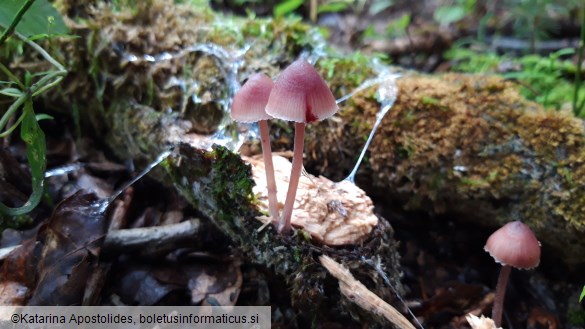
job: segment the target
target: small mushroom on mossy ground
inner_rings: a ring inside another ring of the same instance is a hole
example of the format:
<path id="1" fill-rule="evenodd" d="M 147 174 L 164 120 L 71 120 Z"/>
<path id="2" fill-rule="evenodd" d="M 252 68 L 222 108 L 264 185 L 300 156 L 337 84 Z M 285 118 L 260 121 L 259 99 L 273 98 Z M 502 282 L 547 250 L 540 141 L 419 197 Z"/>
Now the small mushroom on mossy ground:
<path id="1" fill-rule="evenodd" d="M 541 252 L 540 248 L 540 244 L 533 232 L 527 225 L 519 221 L 515 221 L 506 224 L 491 235 L 488 239 L 484 248 L 495 260 L 503 266 L 499 275 L 496 289 L 492 314 L 496 327 L 500 327 L 501 323 L 505 293 L 510 272 L 512 267 L 520 269 L 531 269 L 535 268 L 539 265 Z"/>
<path id="2" fill-rule="evenodd" d="M 335 114 L 338 109 L 334 96 L 325 82 L 312 65 L 303 59 L 299 59 L 284 70 L 277 79 L 271 92 L 266 107 L 266 113 L 276 118 L 295 122 L 295 130 L 293 162 L 284 208 L 278 224 L 278 231 L 286 235 L 291 230 L 291 218 L 298 184 L 303 164 L 304 133 L 306 123 L 323 120 Z"/>
<path id="3" fill-rule="evenodd" d="M 258 73 L 251 76 L 241 89 L 234 96 L 231 113 L 232 119 L 239 122 L 258 122 L 260 132 L 264 163 L 266 170 L 266 177 L 268 193 L 269 208 L 269 212 L 274 221 L 278 220 L 279 215 L 277 198 L 277 194 L 271 147 L 269 137 L 269 130 L 267 121 L 273 117 L 265 113 L 265 109 L 273 84 L 272 80 L 263 73 Z"/>

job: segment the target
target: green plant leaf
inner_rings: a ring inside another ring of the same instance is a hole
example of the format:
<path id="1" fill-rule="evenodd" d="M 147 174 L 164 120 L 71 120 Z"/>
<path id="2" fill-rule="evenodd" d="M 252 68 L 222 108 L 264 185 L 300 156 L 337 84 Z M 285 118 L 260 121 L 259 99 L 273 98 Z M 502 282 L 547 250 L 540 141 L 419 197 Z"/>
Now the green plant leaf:
<path id="1" fill-rule="evenodd" d="M 395 20 L 391 20 L 388 24 L 386 28 L 386 32 L 389 36 L 394 37 L 401 37 L 405 35 L 406 35 L 408 26 L 410 25 L 411 21 L 411 15 L 409 14 L 404 14 L 399 18 Z"/>
<path id="2" fill-rule="evenodd" d="M 387 9 L 394 5 L 394 0 L 374 0 L 370 7 L 368 11 L 370 15 L 374 16 Z"/>
<path id="3" fill-rule="evenodd" d="M 585 298 L 585 286 L 584 286 L 579 298 L 579 302 L 580 302 L 584 299 L 582 298 Z"/>
<path id="4" fill-rule="evenodd" d="M 69 32 L 59 12 L 46 0 L 36 0 L 24 15 L 19 23 L 16 27 L 17 32 L 27 37 L 32 35 L 51 34 L 65 34 Z M 0 11 L 0 26 L 6 28 L 11 24 L 17 13 L 25 2 L 21 0 L 1 0 Z"/>
<path id="5" fill-rule="evenodd" d="M 17 98 L 21 96 L 22 96 L 22 91 L 16 88 L 13 88 L 10 87 L 6 88 L 0 89 L 0 94 L 11 97 Z"/>
<path id="6" fill-rule="evenodd" d="M 318 6 L 317 12 L 320 14 L 323 13 L 333 13 L 342 11 L 348 9 L 350 5 L 350 3 L 345 1 L 333 1 L 335 2 L 326 3 Z"/>
<path id="7" fill-rule="evenodd" d="M 46 120 L 53 120 L 54 118 L 53 116 L 43 113 L 36 115 L 36 119 L 37 121 Z"/>
<path id="8" fill-rule="evenodd" d="M 442 6 L 437 9 L 434 14 L 434 19 L 441 25 L 445 26 L 458 21 L 462 19 L 466 16 L 466 12 L 464 7 L 460 6 Z"/>
<path id="9" fill-rule="evenodd" d="M 277 17 L 283 16 L 292 12 L 298 8 L 302 5 L 304 0 L 284 0 L 274 7 L 274 11 L 273 14 L 276 18 Z"/>
<path id="10" fill-rule="evenodd" d="M 21 215 L 29 212 L 35 208 L 39 203 L 43 194 L 44 175 L 46 167 L 46 149 L 45 136 L 38 123 L 32 105 L 32 97 L 29 96 L 25 102 L 24 109 L 23 120 L 21 126 L 21 138 L 25 143 L 27 147 L 27 157 L 31 172 L 33 192 L 26 203 L 20 207 L 16 208 L 10 208 L 0 202 L 0 212 L 13 216 Z"/>
<path id="11" fill-rule="evenodd" d="M 573 48 L 563 48 L 557 51 L 556 51 L 550 55 L 549 56 L 555 59 L 556 59 L 562 56 L 572 55 L 575 54 L 576 50 Z"/>

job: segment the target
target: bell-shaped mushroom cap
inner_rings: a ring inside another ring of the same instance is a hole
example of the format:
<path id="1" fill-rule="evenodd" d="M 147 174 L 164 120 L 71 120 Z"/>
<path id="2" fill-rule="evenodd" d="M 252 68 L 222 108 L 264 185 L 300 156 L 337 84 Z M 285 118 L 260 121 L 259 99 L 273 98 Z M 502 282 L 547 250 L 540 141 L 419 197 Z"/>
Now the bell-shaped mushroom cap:
<path id="1" fill-rule="evenodd" d="M 273 117 L 289 121 L 300 122 L 306 123 L 325 119 L 336 113 L 338 109 L 334 96 L 325 82 L 314 68 L 314 67 L 303 59 L 299 59 L 284 70 L 276 80 L 268 101 L 266 108 L 266 112 Z"/>
<path id="2" fill-rule="evenodd" d="M 499 263 L 521 269 L 530 269 L 539 266 L 541 252 L 540 248 L 540 244 L 531 229 L 526 225 L 519 221 L 514 221 L 506 224 L 491 235 L 488 239 L 484 249 Z"/>
<path id="3" fill-rule="evenodd" d="M 239 122 L 255 122 L 273 118 L 264 111 L 271 91 L 273 86 L 273 82 L 269 77 L 262 73 L 256 73 L 250 77 L 246 83 L 239 90 L 234 97 L 232 105 L 231 114 L 232 119 Z"/>

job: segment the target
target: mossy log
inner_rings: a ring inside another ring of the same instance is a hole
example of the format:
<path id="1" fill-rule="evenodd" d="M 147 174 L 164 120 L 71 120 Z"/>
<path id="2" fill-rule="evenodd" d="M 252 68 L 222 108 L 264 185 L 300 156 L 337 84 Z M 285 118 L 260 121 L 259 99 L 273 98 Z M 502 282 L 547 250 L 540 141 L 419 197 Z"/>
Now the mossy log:
<path id="1" fill-rule="evenodd" d="M 520 96 L 514 83 L 495 77 L 450 74 L 441 76 L 410 75 L 397 80 L 399 92 L 395 105 L 385 117 L 370 147 L 368 166 L 359 177 L 368 191 L 393 204 L 399 203 L 406 209 L 448 215 L 452 218 L 471 221 L 494 227 L 513 220 L 520 220 L 532 227 L 546 251 L 554 251 L 557 257 L 572 265 L 584 265 L 585 201 L 585 134 L 583 121 L 566 112 L 546 110 Z M 309 132 L 307 152 L 310 156 L 310 165 L 318 171 L 332 176 L 347 169 L 362 143 L 361 137 L 369 133 L 380 107 L 374 99 L 374 89 L 354 96 L 339 114 L 340 119 L 317 127 Z"/>
<path id="2" fill-rule="evenodd" d="M 569 265 L 583 264 L 581 251 L 585 243 L 581 237 L 585 229 L 582 213 L 585 209 L 585 172 L 581 164 L 585 159 L 585 139 L 583 122 L 569 113 L 544 110 L 538 105 L 521 98 L 513 84 L 496 77 L 457 75 L 434 76 L 406 75 L 397 81 L 399 92 L 396 103 L 384 119 L 370 147 L 368 158 L 357 177 L 358 183 L 382 202 L 402 205 L 405 209 L 447 215 L 460 220 L 468 220 L 492 227 L 514 220 L 521 220 L 532 227 L 546 250 L 554 251 Z M 306 166 L 313 171 L 335 179 L 341 179 L 349 172 L 364 142 L 363 137 L 369 133 L 380 107 L 373 88 L 353 96 L 334 119 L 308 126 L 306 142 Z M 142 127 L 146 121 L 139 119 L 122 137 L 126 139 L 128 131 L 137 130 L 134 139 L 127 139 L 127 143 L 116 143 L 117 147 L 130 146 L 122 152 L 130 154 L 138 149 L 129 140 L 139 140 L 143 150 L 160 151 L 163 145 L 170 145 L 181 140 L 197 138 L 187 132 L 188 123 L 161 115 L 152 125 L 172 122 L 171 134 L 157 136 L 151 125 Z M 274 148 L 288 149 L 292 135 L 284 126 L 274 126 Z M 159 113 L 151 109 L 126 114 L 124 120 L 134 116 L 143 117 L 150 112 Z"/>
<path id="3" fill-rule="evenodd" d="M 350 314 L 368 327 L 389 326 L 382 316 L 375 316 L 353 305 L 351 301 L 341 296 L 336 282 L 319 262 L 318 257 L 322 255 L 328 255 L 337 259 L 350 269 L 355 276 L 368 283 L 368 288 L 385 300 L 394 300 L 392 289 L 384 282 L 384 274 L 396 289 L 400 289 L 400 273 L 396 242 L 392 238 L 393 232 L 389 224 L 381 217 L 376 226 L 357 245 L 329 246 L 317 242 L 301 230 L 289 237 L 277 233 L 272 225 L 267 225 L 256 218 L 263 218 L 267 211 L 261 214 L 253 189 L 254 184 L 250 165 L 243 162 L 240 156 L 220 146 L 214 146 L 210 152 L 183 142 L 177 146 L 172 155 L 164 164 L 177 188 L 191 204 L 214 223 L 236 243 L 237 251 L 241 252 L 247 261 L 271 268 L 284 279 L 291 288 L 292 302 L 293 306 L 308 318 L 317 318 L 321 322 L 336 318 L 341 314 Z M 379 263 L 384 269 L 383 276 L 367 262 Z M 329 187 L 316 185 L 315 190 Z M 355 215 L 348 209 L 350 217 Z"/>
<path id="4" fill-rule="evenodd" d="M 398 80 L 398 98 L 393 108 L 386 116 L 370 148 L 367 161 L 357 178 L 366 190 L 379 196 L 381 200 L 401 204 L 407 209 L 447 214 L 493 227 L 512 220 L 522 220 L 532 227 L 546 250 L 555 250 L 560 258 L 573 265 L 584 264 L 581 253 L 584 248 L 585 170 L 582 164 L 585 158 L 583 122 L 566 112 L 547 111 L 521 97 L 513 83 L 494 77 L 459 75 L 432 76 L 406 75 Z M 63 0 L 58 3 L 71 20 L 74 32 L 83 38 L 62 40 L 62 60 L 71 72 L 62 85 L 62 90 L 47 97 L 47 108 L 87 105 L 81 113 L 81 123 L 91 126 L 93 131 L 106 135 L 108 144 L 118 155 L 144 163 L 166 147 L 196 136 L 193 132 L 204 134 L 214 131 L 221 120 L 233 86 L 232 72 L 239 83 L 258 70 L 274 76 L 303 50 L 328 54 L 318 60 L 317 67 L 337 97 L 347 94 L 366 79 L 376 77 L 376 70 L 370 57 L 359 54 L 342 56 L 326 48 L 315 29 L 294 20 L 225 17 L 205 9 L 158 0 L 146 1 L 134 10 L 114 10 L 107 2 L 95 1 L 95 6 L 82 9 L 73 2 Z M 353 96 L 333 119 L 310 126 L 307 131 L 305 165 L 313 172 L 338 180 L 348 173 L 372 126 L 379 108 L 374 87 Z M 285 124 L 275 123 L 272 128 L 274 149 L 290 149 L 292 130 Z M 230 51 L 226 56 L 198 50 L 182 51 L 203 44 Z M 156 55 L 171 54 L 168 60 L 158 60 Z M 169 83 L 179 78 L 185 85 Z"/>

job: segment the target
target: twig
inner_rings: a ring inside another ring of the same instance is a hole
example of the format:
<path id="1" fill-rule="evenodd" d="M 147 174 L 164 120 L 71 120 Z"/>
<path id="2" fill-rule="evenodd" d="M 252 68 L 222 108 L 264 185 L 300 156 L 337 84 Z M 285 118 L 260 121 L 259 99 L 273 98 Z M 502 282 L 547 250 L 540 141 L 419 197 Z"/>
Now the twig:
<path id="1" fill-rule="evenodd" d="M 179 223 L 162 226 L 128 229 L 112 231 L 108 232 L 104 242 L 103 249 L 104 254 L 141 252 L 141 254 L 160 254 L 177 248 L 177 245 L 187 241 L 191 241 L 201 232 L 201 224 L 199 219 L 193 219 Z"/>
<path id="2" fill-rule="evenodd" d="M 27 0 L 27 2 L 22 6 L 9 26 L 0 37 L 0 46 L 4 43 L 7 38 L 13 33 L 16 27 L 24 15 L 35 1 L 36 0 Z"/>
<path id="3" fill-rule="evenodd" d="M 321 263 L 334 277 L 338 279 L 341 293 L 349 299 L 365 310 L 380 315 L 399 328 L 404 329 L 416 329 L 404 316 L 393 307 L 372 292 L 360 282 L 356 280 L 347 268 L 326 255 L 323 255 L 319 257 Z"/>

